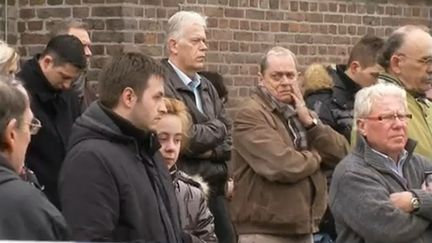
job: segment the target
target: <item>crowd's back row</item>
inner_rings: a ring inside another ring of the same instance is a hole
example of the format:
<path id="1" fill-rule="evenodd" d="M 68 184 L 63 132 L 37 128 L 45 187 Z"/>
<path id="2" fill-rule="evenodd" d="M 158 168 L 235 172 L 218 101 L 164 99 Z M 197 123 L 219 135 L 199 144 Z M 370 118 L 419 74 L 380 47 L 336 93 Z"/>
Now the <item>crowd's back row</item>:
<path id="1" fill-rule="evenodd" d="M 226 115 L 224 105 L 227 95 L 221 75 L 204 71 L 207 46 L 205 17 L 195 12 L 179 11 L 168 20 L 167 41 L 168 58 L 158 61 L 139 52 L 126 52 L 112 58 L 101 71 L 96 96 L 88 85 L 85 73 L 91 54 L 91 42 L 85 24 L 77 20 L 69 20 L 58 24 L 52 31 L 52 37 L 44 51 L 25 63 L 15 79 L 13 74 L 17 68 L 18 54 L 4 43 L 0 45 L 0 68 L 4 75 L 0 83 L 0 239 L 14 240 L 46 240 L 180 242 L 262 243 L 295 242 L 427 242 L 432 240 L 432 231 L 429 227 L 432 216 L 432 194 L 425 176 L 432 168 L 432 107 L 425 94 L 432 88 L 432 37 L 420 26 L 403 26 L 385 40 L 374 36 L 365 36 L 353 47 L 347 65 L 325 66 L 313 63 L 306 71 L 301 82 L 296 55 L 284 47 L 274 47 L 256 61 L 260 66 L 258 86 L 250 97 L 246 97 L 232 123 Z"/>

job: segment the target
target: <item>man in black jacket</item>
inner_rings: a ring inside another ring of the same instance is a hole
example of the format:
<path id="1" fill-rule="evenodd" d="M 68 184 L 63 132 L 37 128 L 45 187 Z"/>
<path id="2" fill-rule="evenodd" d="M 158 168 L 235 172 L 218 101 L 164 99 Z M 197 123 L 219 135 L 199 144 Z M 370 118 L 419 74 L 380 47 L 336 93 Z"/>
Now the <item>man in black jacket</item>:
<path id="1" fill-rule="evenodd" d="M 210 188 L 209 207 L 215 219 L 215 231 L 220 243 L 234 243 L 234 234 L 227 208 L 224 193 L 224 188 L 228 178 L 227 162 L 230 156 L 231 146 L 231 126 L 226 116 L 223 104 L 215 88 L 208 80 L 196 73 L 203 69 L 207 47 L 207 41 L 205 32 L 206 26 L 206 18 L 195 12 L 181 11 L 173 15 L 168 22 L 167 45 L 170 58 L 162 60 L 162 64 L 166 67 L 168 79 L 165 85 L 166 96 L 184 101 L 191 114 L 193 123 L 191 130 L 189 145 L 179 161 L 178 166 L 187 173 L 191 175 L 200 174 L 209 184 Z"/>
<path id="2" fill-rule="evenodd" d="M 70 35 L 61 35 L 51 39 L 42 54 L 38 55 L 26 62 L 18 76 L 23 82 L 28 91 L 32 101 L 31 106 L 33 112 L 43 125 L 41 130 L 32 140 L 29 147 L 26 159 L 26 163 L 29 168 L 34 171 L 41 185 L 45 187 L 44 191 L 48 198 L 55 206 L 59 207 L 59 203 L 57 189 L 58 174 L 63 160 L 66 153 L 66 147 L 73 123 L 81 112 L 79 101 L 76 93 L 70 90 L 71 84 L 80 74 L 86 66 L 86 60 L 83 46 L 78 38 Z"/>
<path id="3" fill-rule="evenodd" d="M 377 82 L 379 73 L 382 69 L 377 63 L 377 57 L 384 44 L 384 40 L 378 37 L 371 35 L 367 35 L 362 38 L 353 46 L 347 65 L 331 65 L 326 68 L 333 81 L 332 83 L 323 83 L 320 79 L 312 80 L 305 79 L 306 93 L 308 94 L 305 98 L 306 103 L 309 108 L 314 110 L 319 116 L 322 122 L 330 126 L 337 131 L 345 136 L 349 142 L 353 123 L 353 106 L 355 93 L 363 87 L 369 86 Z"/>
<path id="4" fill-rule="evenodd" d="M 160 146 L 152 130 L 166 108 L 163 102 L 164 90 L 163 68 L 151 58 L 140 53 L 126 53 L 116 57 L 104 67 L 99 78 L 99 102 L 93 103 L 76 122 L 73 128 L 68 152 L 60 176 L 59 187 L 63 213 L 72 231 L 73 240 L 82 241 L 117 241 L 130 242 L 134 241 L 170 243 L 191 242 L 190 236 L 181 233 L 178 207 L 170 176 L 159 152 Z"/>
<path id="5" fill-rule="evenodd" d="M 31 185 L 21 180 L 18 175 L 23 168 L 26 150 L 29 143 L 31 135 L 36 134 L 40 128 L 40 122 L 34 117 L 29 105 L 29 100 L 26 92 L 21 84 L 13 83 L 8 83 L 0 77 L 0 193 L 0 240 L 25 240 L 48 241 L 68 240 L 68 230 L 64 219 L 60 212 L 54 207 L 40 191 Z"/>

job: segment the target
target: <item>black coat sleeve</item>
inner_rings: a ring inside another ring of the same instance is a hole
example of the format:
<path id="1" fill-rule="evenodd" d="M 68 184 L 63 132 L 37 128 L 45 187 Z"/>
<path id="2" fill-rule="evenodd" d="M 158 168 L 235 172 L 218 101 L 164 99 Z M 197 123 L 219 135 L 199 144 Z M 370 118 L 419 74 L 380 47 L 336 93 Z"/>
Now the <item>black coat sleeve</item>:
<path id="1" fill-rule="evenodd" d="M 77 152 L 72 149 L 68 154 L 65 160 L 60 176 L 59 186 L 61 202 L 64 216 L 72 231 L 72 239 L 80 241 L 112 241 L 115 225 L 119 217 L 119 204 L 118 191 L 109 169 L 101 156 L 92 151 L 85 150 Z"/>

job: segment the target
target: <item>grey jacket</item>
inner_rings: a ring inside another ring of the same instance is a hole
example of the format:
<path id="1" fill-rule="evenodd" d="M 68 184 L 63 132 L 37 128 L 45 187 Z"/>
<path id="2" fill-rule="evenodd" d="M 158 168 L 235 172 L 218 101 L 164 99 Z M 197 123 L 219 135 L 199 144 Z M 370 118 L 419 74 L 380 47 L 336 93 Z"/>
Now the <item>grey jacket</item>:
<path id="1" fill-rule="evenodd" d="M 218 241 L 214 229 L 214 218 L 209 209 L 207 203 L 208 186 L 206 184 L 201 178 L 192 177 L 181 171 L 176 169 L 171 172 L 173 183 L 179 207 L 181 226 L 184 231 L 190 235 L 193 243 L 217 243 Z"/>
<path id="2" fill-rule="evenodd" d="M 336 167 L 330 189 L 330 207 L 335 219 L 338 236 L 336 243 L 382 243 L 386 242 L 393 243 L 409 243 L 432 242 L 432 229 L 430 225 L 432 218 L 432 194 L 422 190 L 421 186 L 424 180 L 424 172 L 432 168 L 431 163 L 421 156 L 412 153 L 415 146 L 415 141 L 409 139 L 406 148 L 409 153 L 402 170 L 404 179 L 385 164 L 389 163 L 385 158 L 372 151 L 363 137 L 359 137 L 353 151 Z M 389 200 L 390 193 L 411 191 L 420 199 L 420 209 L 416 212 L 408 214 L 393 206 Z"/>

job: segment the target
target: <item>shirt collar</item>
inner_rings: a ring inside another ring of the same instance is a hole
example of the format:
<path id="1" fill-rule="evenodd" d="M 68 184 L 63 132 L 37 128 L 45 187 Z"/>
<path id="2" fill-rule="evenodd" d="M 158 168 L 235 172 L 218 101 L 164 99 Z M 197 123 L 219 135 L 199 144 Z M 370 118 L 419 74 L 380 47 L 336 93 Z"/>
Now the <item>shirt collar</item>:
<path id="1" fill-rule="evenodd" d="M 201 83 L 201 78 L 196 72 L 195 74 L 193 78 L 194 79 L 192 79 L 183 72 L 177 67 L 169 60 L 168 61 L 168 62 L 173 68 L 176 73 L 186 86 L 191 87 L 192 84 L 193 88 L 197 88 Z"/>
<path id="2" fill-rule="evenodd" d="M 388 162 L 387 164 L 390 168 L 391 169 L 401 176 L 403 177 L 403 173 L 402 169 L 406 160 L 408 156 L 408 151 L 404 149 L 400 154 L 398 158 L 398 161 L 396 162 L 391 158 L 385 154 L 382 153 L 376 150 L 371 148 L 372 151 L 378 155 L 384 158 Z"/>

